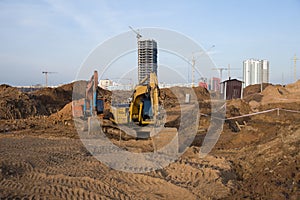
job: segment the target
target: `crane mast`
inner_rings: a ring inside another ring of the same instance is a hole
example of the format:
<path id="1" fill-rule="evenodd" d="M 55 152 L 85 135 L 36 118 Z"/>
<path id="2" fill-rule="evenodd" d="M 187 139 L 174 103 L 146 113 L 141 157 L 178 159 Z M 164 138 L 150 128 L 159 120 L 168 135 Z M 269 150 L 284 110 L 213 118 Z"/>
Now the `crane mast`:
<path id="1" fill-rule="evenodd" d="M 43 71 L 42 74 L 45 74 L 45 87 L 48 87 L 48 74 L 58 73 L 56 72 Z"/>
<path id="2" fill-rule="evenodd" d="M 292 59 L 294 62 L 294 80 L 296 83 L 297 79 L 296 73 L 297 71 L 296 64 L 297 60 L 299 60 L 296 56 L 296 54 L 295 54 L 293 59 Z"/>

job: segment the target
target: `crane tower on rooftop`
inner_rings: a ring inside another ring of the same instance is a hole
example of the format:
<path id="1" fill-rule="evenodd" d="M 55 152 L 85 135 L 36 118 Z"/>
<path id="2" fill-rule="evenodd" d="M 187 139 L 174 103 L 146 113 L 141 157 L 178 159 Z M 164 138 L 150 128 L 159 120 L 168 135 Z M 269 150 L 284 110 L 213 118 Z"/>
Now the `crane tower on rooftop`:
<path id="1" fill-rule="evenodd" d="M 139 30 L 137 30 L 133 29 L 130 25 L 129 27 L 136 35 L 137 40 L 139 40 L 142 36 L 139 32 Z"/>

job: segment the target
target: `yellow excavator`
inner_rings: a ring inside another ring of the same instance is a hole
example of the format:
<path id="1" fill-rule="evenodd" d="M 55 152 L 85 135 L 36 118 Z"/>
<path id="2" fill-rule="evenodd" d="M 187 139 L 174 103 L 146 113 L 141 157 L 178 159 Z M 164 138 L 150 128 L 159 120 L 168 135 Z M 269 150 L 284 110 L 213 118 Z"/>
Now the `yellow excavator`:
<path id="1" fill-rule="evenodd" d="M 157 78 L 155 73 L 150 73 L 150 77 L 146 77 L 135 89 L 132 96 L 132 99 L 130 103 L 129 112 L 129 121 L 132 122 L 137 122 L 139 126 L 140 125 L 154 124 L 156 122 L 159 112 L 158 113 L 159 105 L 159 96 L 160 92 L 159 91 Z M 149 78 L 150 79 L 149 84 L 145 85 L 142 84 Z"/>
<path id="2" fill-rule="evenodd" d="M 99 133 L 99 122 L 103 132 L 111 137 L 126 140 L 133 139 L 150 139 L 155 150 L 159 149 L 166 145 L 164 141 L 168 142 L 173 140 L 177 133 L 177 128 L 164 128 L 165 112 L 160 106 L 159 100 L 160 94 L 157 77 L 155 73 L 150 73 L 140 84 L 136 86 L 129 100 L 126 104 L 119 104 L 111 105 L 108 114 L 104 114 L 103 118 L 99 117 L 98 112 L 93 112 L 85 118 L 87 118 L 87 126 L 88 134 L 93 135 Z M 98 110 L 98 107 L 102 107 L 103 110 L 104 99 L 98 99 L 94 101 L 97 96 L 94 92 L 90 99 L 88 94 L 87 96 L 88 102 L 96 102 L 92 104 L 94 110 Z M 97 76 L 93 76 L 90 82 L 94 82 L 93 86 L 96 82 L 94 81 Z M 90 88 L 94 91 L 95 87 L 88 87 L 87 90 Z"/>
<path id="3" fill-rule="evenodd" d="M 111 115 L 110 120 L 117 124 L 123 124 L 134 123 L 140 126 L 143 126 L 156 123 L 159 115 L 159 97 L 160 93 L 158 85 L 157 77 L 155 73 L 150 73 L 150 75 L 143 80 L 140 84 L 136 86 L 132 95 L 130 99 L 129 106 L 119 105 L 111 106 Z M 149 83 L 144 85 L 144 83 L 149 79 Z"/>

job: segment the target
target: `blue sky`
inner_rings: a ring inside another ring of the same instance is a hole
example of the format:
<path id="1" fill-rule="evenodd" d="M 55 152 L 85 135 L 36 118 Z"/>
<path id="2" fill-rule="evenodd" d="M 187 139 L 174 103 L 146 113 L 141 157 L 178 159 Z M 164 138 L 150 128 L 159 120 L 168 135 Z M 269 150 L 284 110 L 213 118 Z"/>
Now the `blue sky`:
<path id="1" fill-rule="evenodd" d="M 277 1 L 267 0 L 262 1 L 256 0 L 247 1 L 231 0 L 223 1 L 219 0 L 205 1 L 198 0 L 190 1 L 133 1 L 109 0 L 105 1 L 97 0 L 91 1 L 75 0 L 47 0 L 43 1 L 23 0 L 0 0 L 0 21 L 1 25 L 0 38 L 0 82 L 12 85 L 23 85 L 44 84 L 43 70 L 58 72 L 49 76 L 49 82 L 53 85 L 70 82 L 75 79 L 81 65 L 92 50 L 98 45 L 110 38 L 121 33 L 129 31 L 129 24 L 135 28 L 152 27 L 165 28 L 179 32 L 191 38 L 198 43 L 206 50 L 215 45 L 210 55 L 217 67 L 227 67 L 228 63 L 233 68 L 240 68 L 231 72 L 233 77 L 242 77 L 242 61 L 249 58 L 266 59 L 270 61 L 270 81 L 274 83 L 282 83 L 282 75 L 285 83 L 293 82 L 293 63 L 291 59 L 295 53 L 300 57 L 300 0 Z M 297 77 L 300 78 L 300 61 L 298 61 Z"/>

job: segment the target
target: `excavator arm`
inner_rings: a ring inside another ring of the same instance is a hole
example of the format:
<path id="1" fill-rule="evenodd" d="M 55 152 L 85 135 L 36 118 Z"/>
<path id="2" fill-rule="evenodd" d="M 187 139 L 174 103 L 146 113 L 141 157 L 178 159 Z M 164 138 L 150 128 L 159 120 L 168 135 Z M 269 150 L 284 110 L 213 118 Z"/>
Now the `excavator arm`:
<path id="1" fill-rule="evenodd" d="M 140 85 L 136 86 L 131 99 L 129 110 L 129 120 L 133 122 L 138 122 L 140 126 L 141 125 L 153 124 L 156 120 L 158 114 L 159 96 L 159 91 L 157 78 L 155 74 L 156 73 L 151 73 L 149 77 L 148 78 L 144 80 L 150 79 L 149 84 L 147 85 Z"/>

